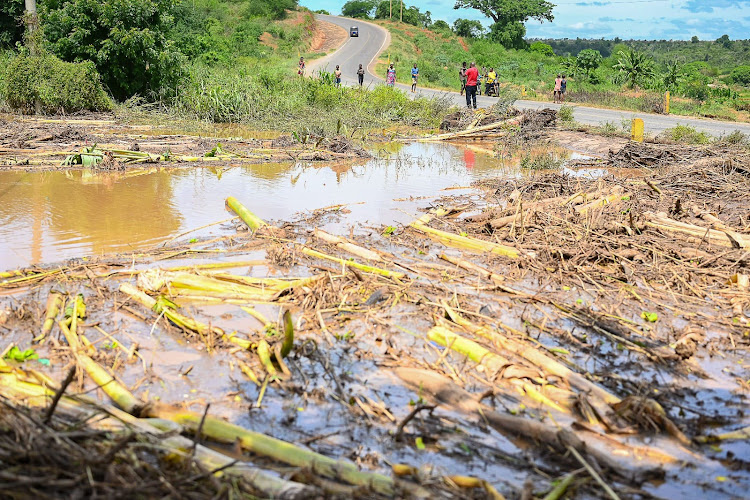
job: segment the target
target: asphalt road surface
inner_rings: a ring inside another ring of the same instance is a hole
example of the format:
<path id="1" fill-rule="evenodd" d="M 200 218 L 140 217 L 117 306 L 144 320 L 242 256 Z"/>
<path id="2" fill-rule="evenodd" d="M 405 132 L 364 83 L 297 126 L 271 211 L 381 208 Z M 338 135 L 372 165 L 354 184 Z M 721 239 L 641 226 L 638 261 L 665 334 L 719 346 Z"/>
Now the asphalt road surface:
<path id="1" fill-rule="evenodd" d="M 335 52 L 319 60 L 311 61 L 308 65 L 308 73 L 322 69 L 333 71 L 336 65 L 340 65 L 343 83 L 349 85 L 357 85 L 357 70 L 360 63 L 366 70 L 364 85 L 369 86 L 384 82 L 384 75 L 374 75 L 374 67 L 377 57 L 390 44 L 390 35 L 388 31 L 376 25 L 359 20 L 327 15 L 315 15 L 318 19 L 330 22 L 346 29 L 348 34 L 350 26 L 359 26 L 359 37 L 350 38 Z M 717 136 L 738 130 L 750 136 L 750 124 L 745 123 L 725 122 L 715 120 L 654 114 L 587 107 L 573 104 L 574 119 L 581 123 L 591 125 L 602 125 L 608 122 L 618 127 L 636 117 L 644 120 L 646 133 L 656 134 L 679 124 L 691 126 L 698 130 Z M 410 91 L 410 86 L 401 84 L 396 85 L 411 95 L 445 96 L 457 105 L 466 105 L 465 97 L 456 92 L 421 88 L 413 95 Z M 548 108 L 559 109 L 560 105 L 548 102 L 519 100 L 514 105 L 520 109 L 537 109 Z M 480 107 L 490 107 L 495 101 L 493 97 L 478 96 L 476 104 Z M 410 72 L 410 66 L 403 64 L 396 70 Z"/>

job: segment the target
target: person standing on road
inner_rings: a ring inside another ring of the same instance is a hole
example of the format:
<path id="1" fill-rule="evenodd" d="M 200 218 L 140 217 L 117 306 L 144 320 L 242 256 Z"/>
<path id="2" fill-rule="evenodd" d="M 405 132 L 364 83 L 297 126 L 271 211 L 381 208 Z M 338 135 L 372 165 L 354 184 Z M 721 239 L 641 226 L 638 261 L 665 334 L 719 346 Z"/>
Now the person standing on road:
<path id="1" fill-rule="evenodd" d="M 387 71 L 386 84 L 391 87 L 395 86 L 396 76 L 396 71 L 394 67 L 393 63 L 391 63 Z"/>
<path id="2" fill-rule="evenodd" d="M 335 81 L 335 85 L 336 87 L 340 87 L 342 73 L 339 65 L 336 65 L 335 72 L 334 70 Z"/>
<path id="3" fill-rule="evenodd" d="M 567 88 L 567 84 L 566 75 L 564 74 L 562 75 L 560 93 L 559 98 L 560 96 L 560 101 L 563 102 L 565 97 L 565 95 Z"/>
<path id="4" fill-rule="evenodd" d="M 301 55 L 298 65 L 298 75 L 303 77 L 305 72 L 305 62 L 303 57 Z"/>
<path id="5" fill-rule="evenodd" d="M 460 94 L 463 95 L 465 90 L 466 84 L 466 79 L 467 63 L 463 61 L 462 66 L 459 70 L 459 76 L 461 84 L 461 89 Z"/>
<path id="6" fill-rule="evenodd" d="M 359 64 L 359 67 L 357 71 L 359 86 L 362 87 L 363 85 L 364 76 L 365 72 L 362 64 Z"/>
<path id="7" fill-rule="evenodd" d="M 412 79 L 412 84 L 411 91 L 414 92 L 416 91 L 417 82 L 419 73 L 418 67 L 416 63 L 415 63 L 411 71 Z"/>
<path id="8" fill-rule="evenodd" d="M 553 99 L 555 103 L 558 103 L 560 99 L 560 96 L 562 84 L 562 79 L 560 74 L 558 74 L 556 79 L 555 80 L 554 88 L 553 93 Z"/>
<path id="9" fill-rule="evenodd" d="M 466 72 L 466 98 L 467 106 L 470 110 L 473 107 L 475 110 L 477 108 L 476 99 L 477 88 L 478 78 L 478 71 L 474 62 L 472 62 L 469 69 Z"/>

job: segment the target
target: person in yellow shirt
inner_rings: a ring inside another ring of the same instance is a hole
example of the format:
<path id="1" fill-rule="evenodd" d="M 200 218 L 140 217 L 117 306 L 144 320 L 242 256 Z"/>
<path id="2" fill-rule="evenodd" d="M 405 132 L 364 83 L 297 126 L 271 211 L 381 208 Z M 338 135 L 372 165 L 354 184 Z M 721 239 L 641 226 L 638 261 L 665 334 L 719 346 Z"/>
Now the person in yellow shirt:
<path id="1" fill-rule="evenodd" d="M 490 95 L 490 92 L 494 92 L 495 95 L 497 95 L 496 83 L 497 81 L 497 76 L 494 70 L 494 68 L 490 68 L 489 72 L 487 73 L 485 93 L 486 95 Z"/>

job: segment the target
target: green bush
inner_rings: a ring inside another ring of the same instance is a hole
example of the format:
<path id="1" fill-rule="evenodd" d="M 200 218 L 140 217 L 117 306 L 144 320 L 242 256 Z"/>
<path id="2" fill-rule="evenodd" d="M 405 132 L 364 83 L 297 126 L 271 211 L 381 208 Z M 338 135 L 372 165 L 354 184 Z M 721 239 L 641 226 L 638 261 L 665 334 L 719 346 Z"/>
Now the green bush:
<path id="1" fill-rule="evenodd" d="M 572 123 L 574 120 L 573 109 L 570 105 L 563 104 L 559 110 L 557 115 L 560 121 L 564 123 Z"/>
<path id="2" fill-rule="evenodd" d="M 551 46 L 545 43 L 538 41 L 532 43 L 529 47 L 530 51 L 539 53 L 545 56 L 554 56 L 553 50 Z"/>
<path id="3" fill-rule="evenodd" d="M 750 86 L 750 65 L 742 65 L 744 66 L 739 66 L 733 69 L 730 75 L 731 78 L 734 83 L 745 86 Z"/>
<path id="4" fill-rule="evenodd" d="M 684 144 L 689 144 L 693 145 L 698 144 L 708 144 L 711 140 L 711 136 L 705 132 L 698 132 L 694 127 L 683 125 L 677 125 L 676 127 L 664 130 L 659 136 L 659 137 L 679 143 Z"/>
<path id="5" fill-rule="evenodd" d="M 21 53 L 12 57 L 3 71 L 3 77 L 0 83 L 0 95 L 9 107 L 20 112 L 31 113 L 35 112 L 35 103 L 39 102 L 42 113 L 70 113 L 83 110 L 102 111 L 111 109 L 111 102 L 103 88 L 100 77 L 93 63 L 87 61 L 79 63 L 67 63 L 48 53 L 43 53 L 33 56 L 26 53 Z"/>

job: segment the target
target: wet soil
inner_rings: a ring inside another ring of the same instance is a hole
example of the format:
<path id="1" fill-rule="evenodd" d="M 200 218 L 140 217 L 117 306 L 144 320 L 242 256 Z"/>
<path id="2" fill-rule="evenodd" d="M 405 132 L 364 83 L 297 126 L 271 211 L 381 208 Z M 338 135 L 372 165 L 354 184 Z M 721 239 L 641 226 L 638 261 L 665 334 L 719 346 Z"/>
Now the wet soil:
<path id="1" fill-rule="evenodd" d="M 742 434 L 732 440 L 723 435 L 748 427 L 747 380 L 750 379 L 750 212 L 738 193 L 747 193 L 749 158 L 742 151 L 703 154 L 685 162 L 662 162 L 654 169 L 624 162 L 616 153 L 592 164 L 569 162 L 557 171 L 498 170 L 497 144 L 475 142 L 472 147 L 434 146 L 439 149 L 405 149 L 390 161 L 406 169 L 384 170 L 388 180 L 415 173 L 404 185 L 420 185 L 430 176 L 451 175 L 450 161 L 433 170 L 418 170 L 431 161 L 419 156 L 442 151 L 466 172 L 486 169 L 472 189 L 411 193 L 373 220 L 365 211 L 340 219 L 342 209 L 354 211 L 358 205 L 320 203 L 295 217 L 267 207 L 250 193 L 237 198 L 284 232 L 262 229 L 253 234 L 238 221 L 216 233 L 127 254 L 94 256 L 10 273 L 0 280 L 0 337 L 6 346 L 33 347 L 44 362 L 29 360 L 23 366 L 41 370 L 60 380 L 75 358 L 56 326 L 43 343 L 31 343 L 40 330 L 50 290 L 72 298 L 81 293 L 87 306 L 80 330 L 96 348 L 95 360 L 109 368 L 143 401 L 161 401 L 202 413 L 210 402 L 210 414 L 330 456 L 348 459 L 365 470 L 404 475 L 401 479 L 428 489 L 434 498 L 488 498 L 488 489 L 461 487 L 457 475 L 485 479 L 506 498 L 542 498 L 571 473 L 567 498 L 606 498 L 602 482 L 621 498 L 741 498 L 750 485 L 750 448 Z M 163 272 L 187 274 L 236 284 L 250 278 L 315 278 L 260 299 L 203 290 L 199 295 L 176 284 L 181 277 Z M 211 326 L 208 334 L 177 326 L 119 289 L 124 282 L 179 304 L 182 314 Z M 266 374 L 255 349 L 260 342 L 281 343 L 281 313 L 292 312 L 296 343 L 289 357 L 275 366 L 281 375 Z M 332 496 L 335 487 L 295 468 L 240 451 L 238 456 L 263 468 L 318 487 L 322 496 Z M 212 327 L 249 339 L 250 349 L 240 348 Z M 97 391 L 83 376 L 68 391 Z M 347 495 L 370 498 L 378 495 L 364 487 Z M 153 277 L 173 276 L 174 282 L 154 285 Z M 365 176 L 366 170 L 343 166 L 343 171 Z M 259 376 L 260 384 L 249 379 L 243 365 Z M 223 198 L 198 202 L 221 206 Z M 200 269 L 223 262 L 225 269 Z"/>

